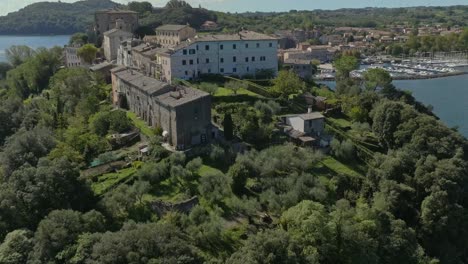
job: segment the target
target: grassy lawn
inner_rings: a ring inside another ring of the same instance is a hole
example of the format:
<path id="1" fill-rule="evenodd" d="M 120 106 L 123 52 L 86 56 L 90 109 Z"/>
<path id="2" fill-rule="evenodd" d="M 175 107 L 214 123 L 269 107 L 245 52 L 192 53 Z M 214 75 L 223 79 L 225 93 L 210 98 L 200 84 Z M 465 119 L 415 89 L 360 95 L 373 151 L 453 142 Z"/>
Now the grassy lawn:
<path id="1" fill-rule="evenodd" d="M 225 96 L 234 95 L 233 91 L 229 89 L 221 87 L 219 87 L 214 96 Z M 242 88 L 237 91 L 237 95 L 246 95 L 259 97 L 259 95 L 244 88 Z"/>
<path id="2" fill-rule="evenodd" d="M 132 112 L 128 111 L 127 112 L 127 116 L 131 119 L 134 124 L 144 135 L 148 137 L 152 137 L 155 136 L 155 132 L 154 129 L 153 129 L 146 124 L 146 122 L 138 118 L 136 114 Z"/>
<path id="3" fill-rule="evenodd" d="M 343 118 L 337 118 L 329 117 L 328 116 L 327 121 L 340 127 L 341 128 L 351 127 L 352 123 L 348 120 Z"/>
<path id="4" fill-rule="evenodd" d="M 221 171 L 217 169 L 207 165 L 202 165 L 202 166 L 199 170 L 198 172 L 201 177 L 205 176 L 211 173 L 222 173 Z"/>
<path id="5" fill-rule="evenodd" d="M 349 176 L 356 177 L 363 177 L 363 175 L 354 168 L 341 162 L 330 156 L 327 156 L 323 161 L 322 159 L 322 163 L 331 170 L 337 173 L 341 174 L 345 174 Z"/>
<path id="6" fill-rule="evenodd" d="M 94 183 L 91 185 L 92 189 L 96 195 L 101 195 L 108 191 L 111 188 L 117 184 L 130 177 L 136 172 L 136 168 L 130 167 L 132 168 L 123 169 L 115 173 L 110 173 L 104 174 L 101 176 L 99 176 L 98 181 Z"/>

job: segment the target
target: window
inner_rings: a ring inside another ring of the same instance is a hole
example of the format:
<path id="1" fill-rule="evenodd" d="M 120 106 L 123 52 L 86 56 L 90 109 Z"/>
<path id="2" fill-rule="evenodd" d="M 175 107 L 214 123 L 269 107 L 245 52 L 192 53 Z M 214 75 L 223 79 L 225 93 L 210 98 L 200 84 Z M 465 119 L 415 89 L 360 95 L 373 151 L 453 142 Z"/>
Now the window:
<path id="1" fill-rule="evenodd" d="M 245 57 L 245 62 L 249 62 L 249 58 L 247 57 Z"/>
<path id="2" fill-rule="evenodd" d="M 199 46 L 197 44 L 196 46 L 196 50 L 199 50 Z"/>
<path id="3" fill-rule="evenodd" d="M 199 58 L 197 58 L 197 64 L 199 64 Z"/>
<path id="4" fill-rule="evenodd" d="M 247 72 L 249 72 L 249 67 L 246 68 Z"/>
<path id="5" fill-rule="evenodd" d="M 224 73 L 224 68 L 220 68 L 220 72 L 223 73 Z"/>
<path id="6" fill-rule="evenodd" d="M 251 62 L 255 62 L 255 57 L 253 55 L 251 60 L 253 61 Z"/>
<path id="7" fill-rule="evenodd" d="M 188 75 L 188 71 L 185 71 L 185 75 Z"/>
<path id="8" fill-rule="evenodd" d="M 224 49 L 224 45 L 222 43 L 220 46 L 220 50 L 223 50 Z"/>
<path id="9" fill-rule="evenodd" d="M 210 63 L 210 62 L 209 58 L 206 58 L 206 63 Z"/>
<path id="10" fill-rule="evenodd" d="M 266 61 L 266 57 L 265 56 L 261 56 L 260 59 L 260 61 Z"/>
<path id="11" fill-rule="evenodd" d="M 211 69 L 208 69 L 208 73 L 211 73 Z"/>
<path id="12" fill-rule="evenodd" d="M 192 60 L 190 60 L 189 63 L 191 65 L 193 65 L 194 61 Z"/>
<path id="13" fill-rule="evenodd" d="M 220 58 L 220 62 L 223 63 L 224 63 L 224 58 Z"/>
<path id="14" fill-rule="evenodd" d="M 236 49 L 237 47 L 237 45 L 235 44 L 233 44 L 233 49 Z"/>
<path id="15" fill-rule="evenodd" d="M 205 50 L 209 50 L 209 45 L 205 45 Z"/>
<path id="16" fill-rule="evenodd" d="M 233 73 L 236 73 L 237 72 L 237 68 L 233 68 Z"/>
<path id="17" fill-rule="evenodd" d="M 260 43 L 256 43 L 256 47 L 259 48 L 260 47 Z"/>
<path id="18" fill-rule="evenodd" d="M 187 63 L 187 61 L 186 60 L 182 60 L 182 65 L 186 65 Z"/>
<path id="19" fill-rule="evenodd" d="M 273 47 L 273 43 L 269 43 L 269 47 Z"/>
<path id="20" fill-rule="evenodd" d="M 196 53 L 195 50 L 196 49 L 190 49 L 189 51 L 189 55 L 190 54 L 192 55 Z"/>
<path id="21" fill-rule="evenodd" d="M 249 44 L 247 42 L 245 45 L 245 48 L 248 48 L 249 46 Z"/>
<path id="22" fill-rule="evenodd" d="M 185 48 L 183 51 L 183 55 L 187 55 L 187 50 Z"/>
<path id="23" fill-rule="evenodd" d="M 236 62 L 237 60 L 236 56 L 233 57 L 233 62 Z"/>

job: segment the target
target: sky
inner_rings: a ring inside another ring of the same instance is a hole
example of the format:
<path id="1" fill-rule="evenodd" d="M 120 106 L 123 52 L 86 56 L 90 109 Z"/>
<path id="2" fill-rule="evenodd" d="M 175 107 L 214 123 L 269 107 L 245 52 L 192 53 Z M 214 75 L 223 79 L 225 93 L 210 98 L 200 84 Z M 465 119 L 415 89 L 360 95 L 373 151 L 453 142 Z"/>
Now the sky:
<path id="1" fill-rule="evenodd" d="M 202 5 L 200 6 L 213 10 L 235 12 L 258 11 L 287 11 L 293 9 L 302 10 L 325 9 L 351 8 L 372 7 L 397 7 L 420 6 L 436 6 L 459 5 L 468 5 L 468 0 L 185 0 L 194 6 Z M 15 11 L 31 3 L 45 1 L 43 0 L 0 0 L 0 15 L 5 15 L 10 12 Z M 169 0 L 147 0 L 155 6 L 163 6 Z M 135 0 L 113 0 L 116 2 L 127 3 Z M 63 2 L 75 2 L 78 0 L 60 0 Z M 50 2 L 59 1 L 57 0 L 47 0 Z"/>

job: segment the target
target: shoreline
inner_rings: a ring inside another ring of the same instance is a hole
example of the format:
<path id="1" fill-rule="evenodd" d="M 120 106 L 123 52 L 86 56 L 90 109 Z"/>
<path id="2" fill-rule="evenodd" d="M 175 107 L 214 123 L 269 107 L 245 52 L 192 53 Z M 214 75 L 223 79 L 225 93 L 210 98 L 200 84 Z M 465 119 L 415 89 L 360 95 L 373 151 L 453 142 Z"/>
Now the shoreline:
<path id="1" fill-rule="evenodd" d="M 468 74 L 468 72 L 453 72 L 449 73 L 445 73 L 432 75 L 424 76 L 420 75 L 414 76 L 406 76 L 392 77 L 392 80 L 417 80 L 434 79 L 457 76 Z M 328 78 L 318 78 L 314 77 L 313 80 L 316 81 L 336 81 L 336 77 Z M 363 78 L 352 78 L 359 80 Z"/>

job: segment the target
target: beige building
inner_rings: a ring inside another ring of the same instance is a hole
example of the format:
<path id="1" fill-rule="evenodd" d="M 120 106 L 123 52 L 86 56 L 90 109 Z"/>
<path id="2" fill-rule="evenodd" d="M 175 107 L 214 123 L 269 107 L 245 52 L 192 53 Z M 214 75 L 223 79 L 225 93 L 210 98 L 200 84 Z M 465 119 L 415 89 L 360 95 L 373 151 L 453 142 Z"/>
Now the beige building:
<path id="1" fill-rule="evenodd" d="M 278 68 L 278 61 L 277 52 L 278 40 L 271 36 L 250 31 L 241 31 L 236 34 L 202 35 L 191 38 L 174 47 L 163 50 L 157 53 L 156 62 L 160 66 L 157 76 L 158 79 L 169 82 L 176 78 L 185 80 L 197 78 L 201 75 L 206 74 L 215 74 L 239 76 L 254 75 L 264 72 L 269 72 L 273 76 L 277 74 Z"/>
<path id="2" fill-rule="evenodd" d="M 69 46 L 65 46 L 63 51 L 64 57 L 65 66 L 68 68 L 78 67 L 82 67 L 85 66 L 85 62 L 83 61 L 81 57 L 78 56 L 78 49 L 82 46 L 80 45 L 73 45 Z"/>
<path id="3" fill-rule="evenodd" d="M 95 12 L 95 23 L 94 30 L 97 36 L 101 37 L 104 32 L 117 28 L 124 31 L 130 32 L 134 32 L 139 26 L 138 13 L 133 11 L 127 10 L 104 10 Z M 121 20 L 123 23 L 117 25 L 117 20 Z"/>
<path id="4" fill-rule="evenodd" d="M 195 36 L 196 34 L 196 30 L 187 25 L 164 25 L 159 27 L 155 29 L 156 35 L 151 37 L 151 39 L 147 39 L 158 44 L 164 47 L 172 47 L 178 45 L 182 42 L 186 40 Z"/>
<path id="5" fill-rule="evenodd" d="M 104 54 L 107 61 L 111 62 L 112 61 L 117 60 L 117 58 L 118 50 L 122 41 L 130 39 L 133 37 L 133 34 L 129 32 L 116 28 L 113 29 L 105 32 L 104 35 L 103 44 L 102 46 L 104 50 Z"/>
<path id="6" fill-rule="evenodd" d="M 171 85 L 157 80 L 130 69 L 124 67 L 120 67 L 112 70 L 112 82 L 113 102 L 115 106 L 127 109 L 135 113 L 150 126 L 155 127 L 159 127 L 164 131 L 162 135 L 166 141 L 176 149 L 180 150 L 184 150 L 199 144 L 208 143 L 213 137 L 213 128 L 211 124 L 211 96 L 207 93 L 200 90 L 188 87 Z"/>

